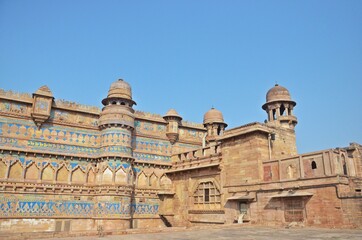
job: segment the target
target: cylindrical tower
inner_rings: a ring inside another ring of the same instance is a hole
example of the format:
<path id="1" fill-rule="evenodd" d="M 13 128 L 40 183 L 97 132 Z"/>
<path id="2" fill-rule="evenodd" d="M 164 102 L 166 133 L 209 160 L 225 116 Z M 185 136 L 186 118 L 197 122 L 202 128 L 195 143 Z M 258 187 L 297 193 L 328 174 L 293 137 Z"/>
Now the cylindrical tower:
<path id="1" fill-rule="evenodd" d="M 134 127 L 134 110 L 132 107 L 136 104 L 132 99 L 132 93 L 130 85 L 122 79 L 119 79 L 111 84 L 107 98 L 103 99 L 102 103 L 104 106 L 100 115 L 99 124 L 102 133 L 101 137 L 102 155 L 107 157 L 111 156 L 118 157 L 133 158 L 132 147 L 132 134 Z"/>

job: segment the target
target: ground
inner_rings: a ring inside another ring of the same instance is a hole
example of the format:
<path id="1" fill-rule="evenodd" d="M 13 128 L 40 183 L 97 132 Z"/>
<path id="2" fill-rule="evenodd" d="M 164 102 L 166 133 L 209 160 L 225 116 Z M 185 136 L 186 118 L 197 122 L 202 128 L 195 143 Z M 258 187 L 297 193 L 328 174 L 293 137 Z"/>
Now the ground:
<path id="1" fill-rule="evenodd" d="M 70 240 L 74 239 L 81 240 L 91 240 L 95 239 L 104 240 L 118 239 L 127 240 L 162 240 L 166 239 L 171 240 L 209 240 L 213 239 L 228 240 L 238 239 L 249 240 L 260 240 L 269 239 L 284 240 L 311 239 L 315 240 L 320 239 L 332 239 L 334 240 L 339 239 L 358 240 L 362 239 L 362 230 L 338 229 L 305 228 L 290 228 L 292 229 L 280 228 L 254 227 L 242 226 L 244 227 L 232 227 L 193 229 L 178 229 L 174 231 L 161 232 L 157 233 L 137 234 L 118 235 L 99 237 L 87 237 L 65 238 L 56 238 L 56 240 Z"/>

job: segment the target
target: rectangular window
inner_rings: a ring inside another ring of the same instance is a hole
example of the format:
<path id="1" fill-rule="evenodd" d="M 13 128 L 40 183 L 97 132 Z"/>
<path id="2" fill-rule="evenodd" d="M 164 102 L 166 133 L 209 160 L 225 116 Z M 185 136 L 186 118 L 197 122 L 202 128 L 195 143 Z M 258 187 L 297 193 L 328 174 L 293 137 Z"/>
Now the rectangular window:
<path id="1" fill-rule="evenodd" d="M 296 197 L 297 198 L 290 197 L 292 198 L 286 199 L 284 201 L 284 211 L 285 221 L 288 222 L 303 222 L 304 220 L 304 206 L 303 199 Z"/>
<path id="2" fill-rule="evenodd" d="M 209 202 L 210 200 L 210 189 L 204 189 L 204 202 Z"/>

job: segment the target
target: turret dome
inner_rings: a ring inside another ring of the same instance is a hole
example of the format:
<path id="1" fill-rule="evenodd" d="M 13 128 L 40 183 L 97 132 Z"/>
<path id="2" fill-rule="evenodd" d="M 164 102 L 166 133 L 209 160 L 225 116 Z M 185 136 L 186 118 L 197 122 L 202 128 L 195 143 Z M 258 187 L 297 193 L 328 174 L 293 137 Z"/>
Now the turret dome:
<path id="1" fill-rule="evenodd" d="M 130 84 L 123 80 L 124 79 L 119 79 L 111 84 L 111 85 L 108 92 L 107 98 L 103 99 L 102 102 L 105 106 L 107 103 L 107 102 L 114 101 L 112 100 L 119 99 L 128 100 L 132 102 L 132 104 L 136 104 L 132 99 L 132 90 Z"/>
<path id="2" fill-rule="evenodd" d="M 274 84 L 276 85 L 268 91 L 266 95 L 266 102 L 268 102 L 284 100 L 290 101 L 291 99 L 291 97 L 289 91 L 284 87 L 277 85 L 279 84 Z"/>
<path id="3" fill-rule="evenodd" d="M 204 117 L 203 124 L 214 123 L 224 123 L 226 125 L 224 122 L 223 114 L 218 110 L 214 108 L 212 108 L 204 114 Z"/>
<path id="4" fill-rule="evenodd" d="M 182 118 L 177 112 L 175 109 L 172 109 L 168 110 L 168 111 L 165 115 L 164 117 L 172 117 L 181 118 L 182 120 Z"/>
<path id="5" fill-rule="evenodd" d="M 119 98 L 132 99 L 132 92 L 131 87 L 127 82 L 122 79 L 120 79 L 112 83 L 108 92 L 108 98 Z"/>

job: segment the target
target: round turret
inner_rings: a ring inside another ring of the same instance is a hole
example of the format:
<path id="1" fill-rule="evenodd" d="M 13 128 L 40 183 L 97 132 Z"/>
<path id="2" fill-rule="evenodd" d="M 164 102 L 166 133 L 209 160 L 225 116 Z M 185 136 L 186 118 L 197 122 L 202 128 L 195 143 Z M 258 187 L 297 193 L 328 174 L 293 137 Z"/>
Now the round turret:
<path id="1" fill-rule="evenodd" d="M 102 157 L 118 157 L 133 158 L 132 138 L 134 127 L 134 110 L 132 107 L 135 103 L 132 99 L 132 94 L 130 84 L 121 79 L 112 83 L 108 92 L 107 98 L 103 99 L 102 102 L 104 106 L 100 114 L 99 123 L 98 123 L 101 130 L 101 137 Z"/>

